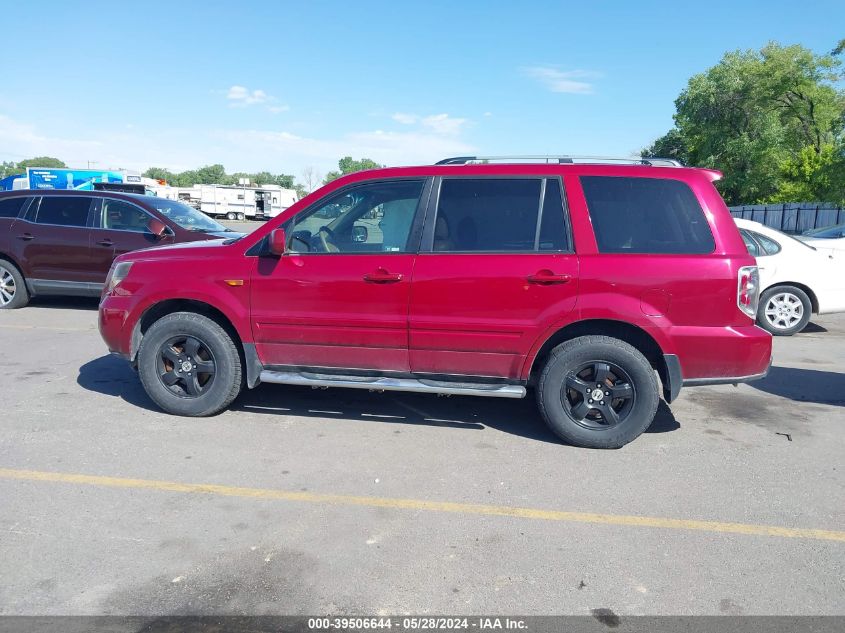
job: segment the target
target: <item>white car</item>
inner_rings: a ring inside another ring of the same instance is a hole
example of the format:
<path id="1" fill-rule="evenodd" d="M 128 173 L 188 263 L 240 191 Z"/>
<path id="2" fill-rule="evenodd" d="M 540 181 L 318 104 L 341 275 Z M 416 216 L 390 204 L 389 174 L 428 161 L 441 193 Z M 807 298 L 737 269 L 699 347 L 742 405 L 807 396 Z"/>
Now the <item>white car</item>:
<path id="1" fill-rule="evenodd" d="M 757 260 L 760 276 L 761 293 L 757 317 L 758 324 L 774 335 L 788 336 L 802 331 L 809 321 L 811 314 L 845 312 L 845 253 L 830 249 L 817 248 L 757 222 L 741 219 L 734 219 L 749 251 Z"/>
<path id="2" fill-rule="evenodd" d="M 838 225 L 805 231 L 798 239 L 815 247 L 824 248 L 829 248 L 841 250 L 845 250 L 845 224 Z"/>

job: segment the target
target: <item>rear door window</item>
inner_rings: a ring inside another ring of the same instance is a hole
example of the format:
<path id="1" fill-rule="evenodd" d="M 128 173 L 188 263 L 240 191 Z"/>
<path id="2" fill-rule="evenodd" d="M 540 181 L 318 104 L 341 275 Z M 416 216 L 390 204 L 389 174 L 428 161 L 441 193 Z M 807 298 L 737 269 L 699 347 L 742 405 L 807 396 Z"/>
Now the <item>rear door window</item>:
<path id="1" fill-rule="evenodd" d="M 539 235 L 538 250 L 543 251 L 562 251 L 571 250 L 571 245 L 569 239 L 569 233 L 566 226 L 564 207 L 560 181 L 554 177 L 546 180 Z"/>
<path id="2" fill-rule="evenodd" d="M 760 245 L 763 251 L 762 255 L 774 255 L 781 251 L 781 247 L 779 243 L 759 233 L 750 231 L 755 239 Z"/>
<path id="3" fill-rule="evenodd" d="M 89 210 L 92 199 L 88 197 L 76 196 L 71 197 L 51 196 L 43 196 L 36 215 L 35 223 L 75 227 L 83 227 L 87 225 Z"/>
<path id="4" fill-rule="evenodd" d="M 749 254 L 755 257 L 759 257 L 761 253 L 760 248 L 748 230 L 740 229 L 740 232 Z"/>
<path id="5" fill-rule="evenodd" d="M 698 201 L 688 185 L 678 180 L 632 177 L 582 176 L 581 180 L 599 251 L 605 253 L 676 254 L 704 254 L 713 252 L 715 245 L 711 230 Z"/>
<path id="6" fill-rule="evenodd" d="M 28 199 L 25 197 L 18 197 L 14 198 L 8 198 L 0 200 L 0 218 L 17 218 L 21 210 Z"/>
<path id="7" fill-rule="evenodd" d="M 432 250 L 440 252 L 525 252 L 567 250 L 569 243 L 559 179 L 552 178 L 444 178 L 441 183 L 433 232 Z"/>

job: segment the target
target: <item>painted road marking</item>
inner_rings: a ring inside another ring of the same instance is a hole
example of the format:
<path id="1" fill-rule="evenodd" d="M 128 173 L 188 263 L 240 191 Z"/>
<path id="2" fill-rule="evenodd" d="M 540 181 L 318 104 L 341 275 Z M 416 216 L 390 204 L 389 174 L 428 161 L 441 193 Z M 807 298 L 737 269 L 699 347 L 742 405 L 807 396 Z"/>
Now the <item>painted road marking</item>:
<path id="1" fill-rule="evenodd" d="M 322 504 L 386 508 L 492 516 L 503 516 L 552 521 L 701 531 L 706 532 L 845 542 L 845 532 L 838 531 L 710 521 L 550 510 L 519 507 L 410 499 L 341 495 L 229 486 L 212 484 L 192 484 L 157 480 L 135 479 L 77 474 L 0 468 L 0 479 L 62 483 L 132 489 L 146 489 L 173 492 L 314 503 Z"/>

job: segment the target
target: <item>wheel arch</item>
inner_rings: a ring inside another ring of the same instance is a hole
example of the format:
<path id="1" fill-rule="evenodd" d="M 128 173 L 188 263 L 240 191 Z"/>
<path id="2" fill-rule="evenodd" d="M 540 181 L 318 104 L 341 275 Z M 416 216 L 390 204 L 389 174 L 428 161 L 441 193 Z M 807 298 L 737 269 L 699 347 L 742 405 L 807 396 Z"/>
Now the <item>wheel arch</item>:
<path id="1" fill-rule="evenodd" d="M 206 302 L 195 299 L 176 298 L 162 300 L 146 308 L 136 323 L 131 336 L 130 359 L 133 363 L 137 362 L 137 355 L 144 335 L 153 324 L 165 316 L 178 312 L 190 312 L 207 317 L 222 327 L 232 338 L 241 356 L 241 360 L 246 370 L 248 387 L 252 388 L 258 384 L 261 367 L 257 357 L 254 344 L 244 342 L 238 330 L 235 326 L 231 318 L 218 308 Z"/>
<path id="2" fill-rule="evenodd" d="M 802 290 L 809 297 L 811 304 L 811 309 L 813 314 L 818 314 L 819 310 L 819 304 L 818 299 L 814 291 L 807 285 L 799 282 L 789 281 L 779 281 L 769 285 L 761 294 L 761 298 L 763 293 L 779 287 L 791 286 Z M 762 300 L 760 306 L 762 309 Z"/>
<path id="3" fill-rule="evenodd" d="M 25 272 L 23 268 L 14 256 L 6 252 L 0 251 L 0 259 L 4 259 L 12 264 L 16 267 L 18 271 L 24 278 L 26 281 L 26 276 Z"/>
<path id="4" fill-rule="evenodd" d="M 543 343 L 533 358 L 529 358 L 530 368 L 528 379 L 530 384 L 536 384 L 536 380 L 552 350 L 563 342 L 582 336 L 593 335 L 602 335 L 621 340 L 631 345 L 641 352 L 657 372 L 663 385 L 664 396 L 668 401 L 672 401 L 672 373 L 668 368 L 664 350 L 653 336 L 644 329 L 631 323 L 609 319 L 588 319 L 569 324 L 553 332 Z M 675 396 L 680 385 L 675 385 Z"/>

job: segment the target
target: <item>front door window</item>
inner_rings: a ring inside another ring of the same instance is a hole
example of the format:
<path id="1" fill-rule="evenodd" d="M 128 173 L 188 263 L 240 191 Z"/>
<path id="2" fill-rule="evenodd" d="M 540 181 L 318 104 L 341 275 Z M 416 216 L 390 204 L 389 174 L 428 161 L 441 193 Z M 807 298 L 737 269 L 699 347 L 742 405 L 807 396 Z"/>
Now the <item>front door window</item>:
<path id="1" fill-rule="evenodd" d="M 424 183 L 418 180 L 374 183 L 353 188 L 332 197 L 324 203 L 297 216 L 287 228 L 290 251 L 300 253 L 399 253 L 408 252 L 412 225 Z"/>

